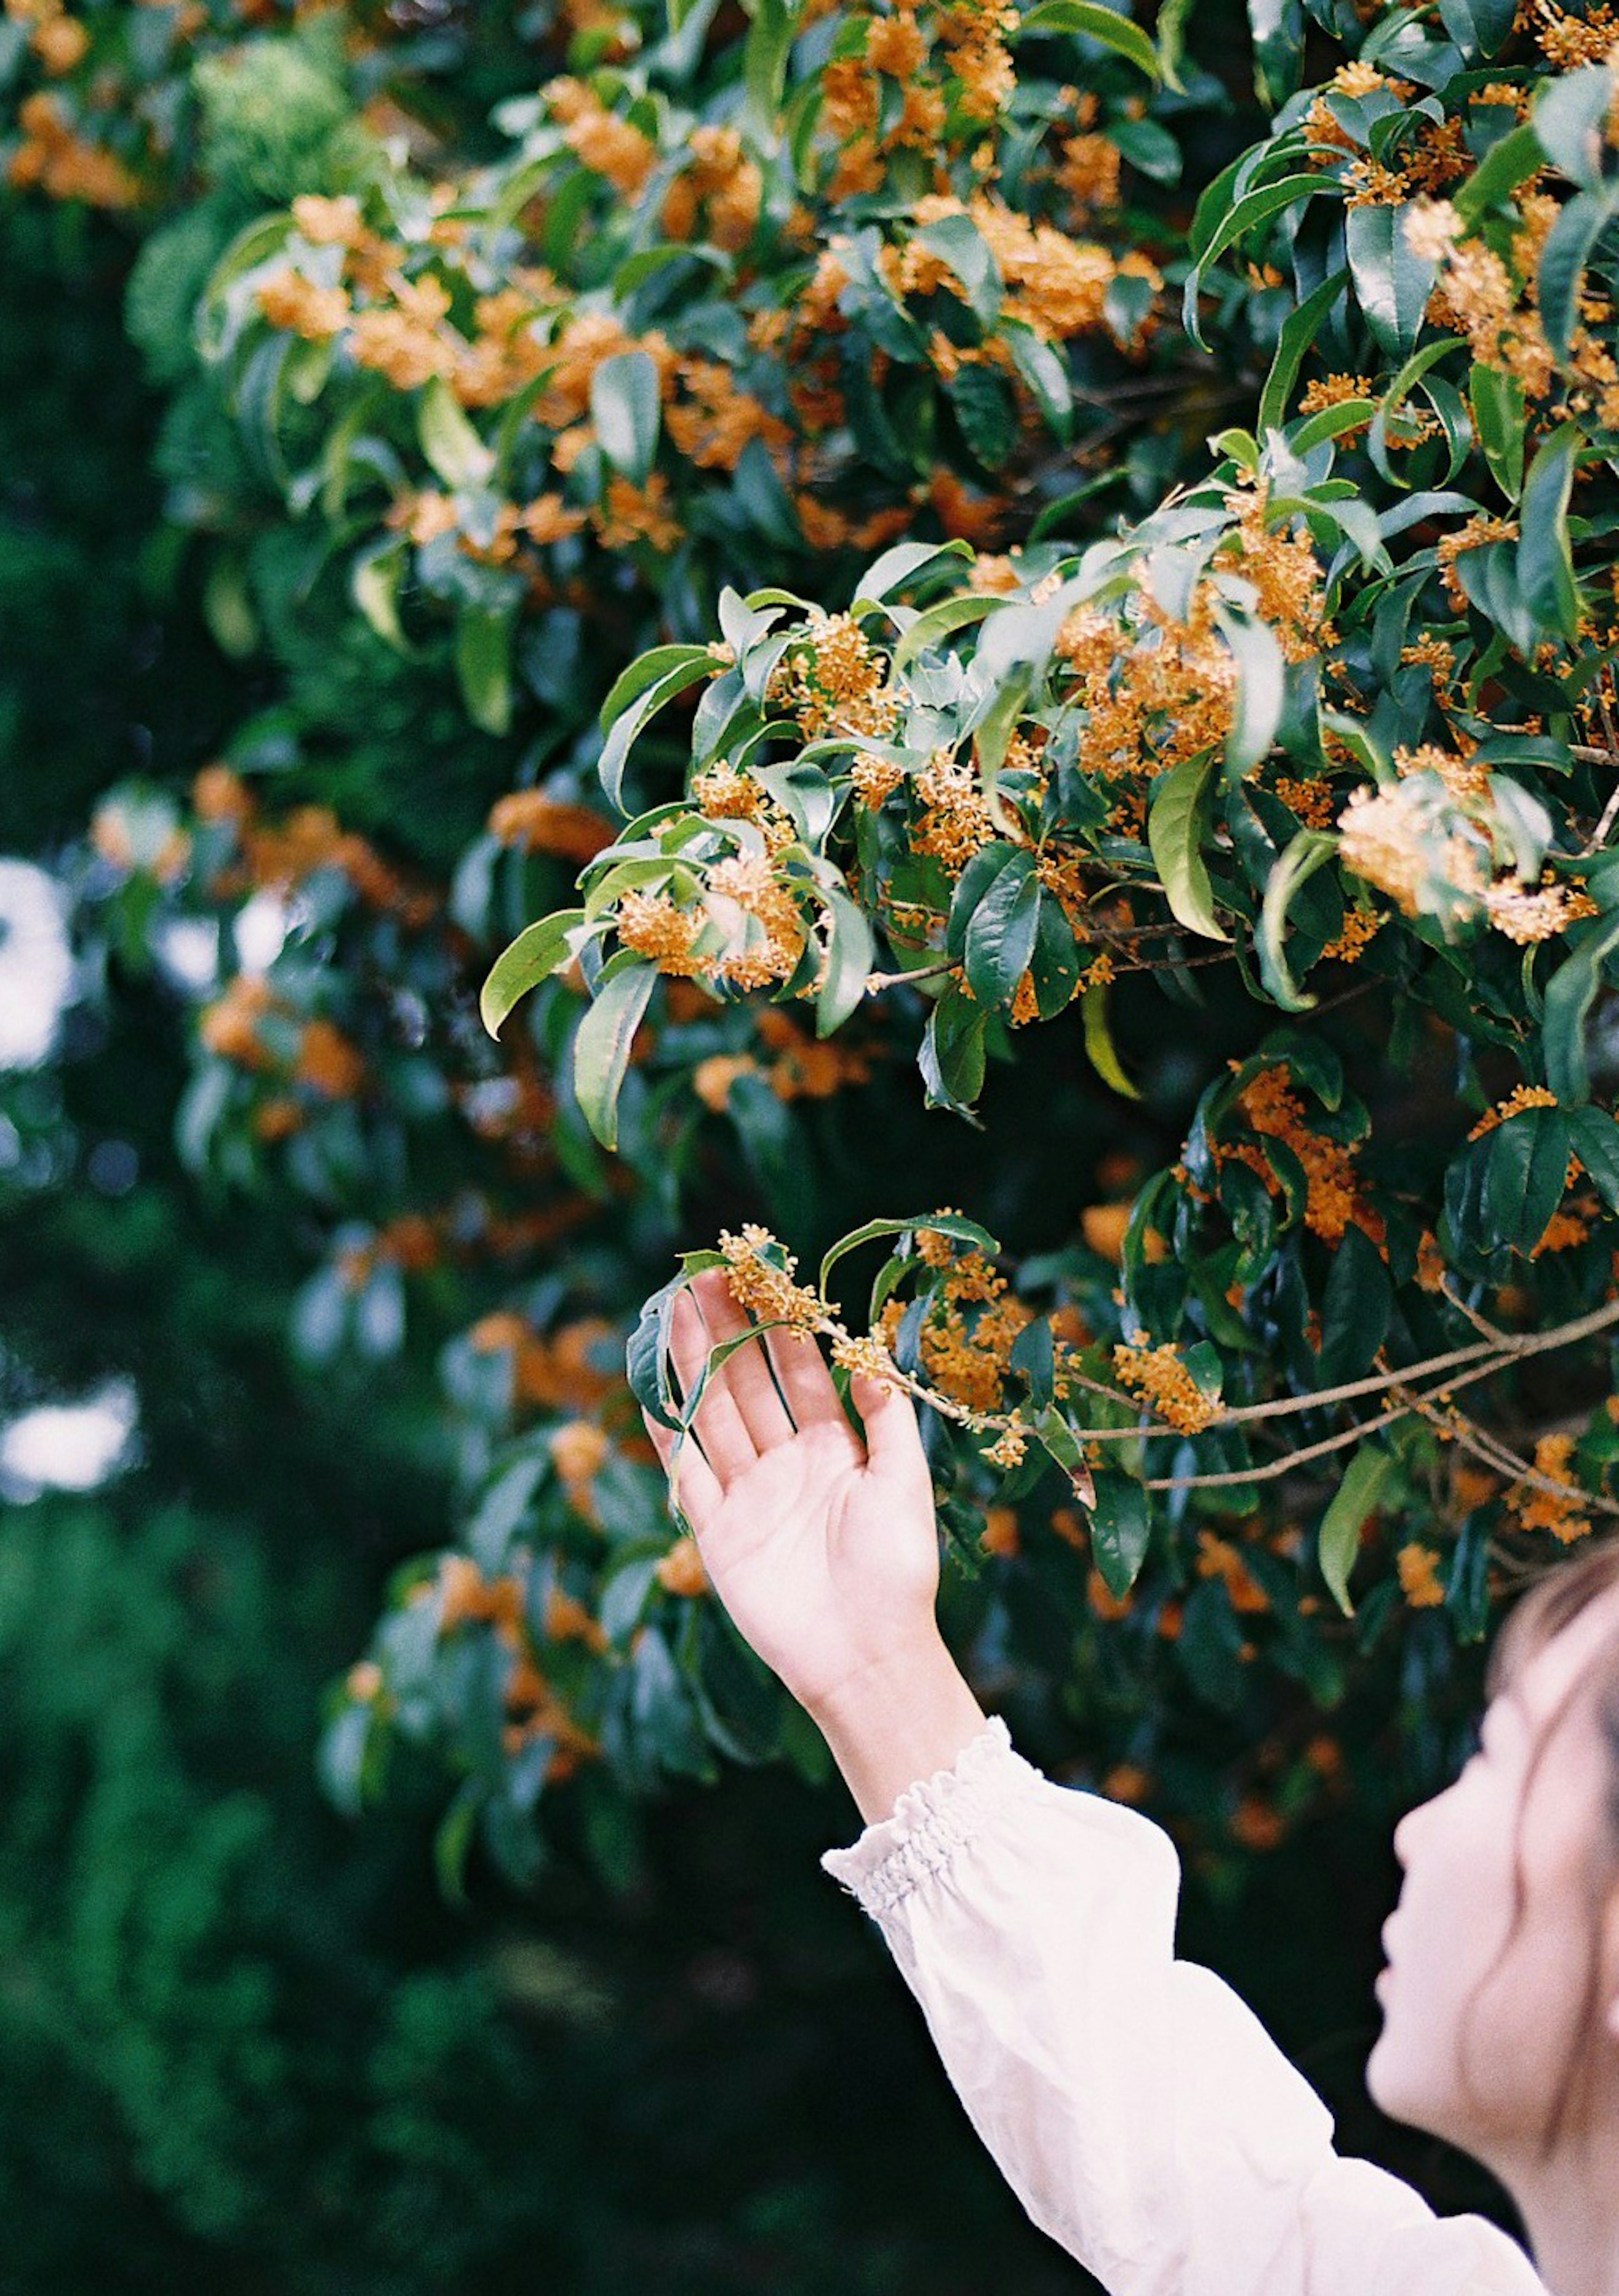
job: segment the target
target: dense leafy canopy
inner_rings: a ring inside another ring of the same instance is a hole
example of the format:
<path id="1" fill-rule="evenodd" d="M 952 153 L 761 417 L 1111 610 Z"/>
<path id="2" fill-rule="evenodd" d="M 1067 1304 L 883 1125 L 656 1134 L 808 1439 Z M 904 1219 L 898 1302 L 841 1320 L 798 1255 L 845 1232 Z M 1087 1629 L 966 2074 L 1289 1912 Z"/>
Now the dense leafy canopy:
<path id="1" fill-rule="evenodd" d="M 1483 1 L 1254 10 L 1252 56 L 1184 6 L 1142 26 L 1085 0 L 883 6 L 577 4 L 490 21 L 481 62 L 364 8 L 246 34 L 226 9 L 67 11 L 38 0 L 8 27 L 16 125 L 0 151 L 18 196 L 104 206 L 139 240 L 127 323 L 162 401 L 167 546 L 193 565 L 242 709 L 189 787 L 169 766 L 100 791 L 86 840 L 62 858 L 86 957 L 147 975 L 190 1037 L 179 1150 L 194 1179 L 301 1257 L 288 1343 L 302 1365 L 402 1380 L 456 1485 L 455 1539 L 399 1568 L 371 1648 L 332 1694 L 323 1770 L 351 1808 L 423 1744 L 456 1774 L 440 1858 L 452 1883 L 476 1833 L 521 1878 L 576 1824 L 608 1862 L 627 1794 L 777 1759 L 824 1778 L 822 1742 L 718 1613 L 639 1425 L 639 1403 L 678 1417 L 663 1346 L 675 1288 L 719 1255 L 760 1316 L 814 1329 L 921 1395 L 949 1553 L 944 1622 L 967 1668 L 1065 1774 L 1152 1807 L 1215 1888 L 1356 1795 L 1376 1811 L 1448 1775 L 1497 1603 L 1615 1512 L 1619 1141 L 1607 993 L 1619 942 L 1615 789 L 1615 72 L 1607 11 Z"/>

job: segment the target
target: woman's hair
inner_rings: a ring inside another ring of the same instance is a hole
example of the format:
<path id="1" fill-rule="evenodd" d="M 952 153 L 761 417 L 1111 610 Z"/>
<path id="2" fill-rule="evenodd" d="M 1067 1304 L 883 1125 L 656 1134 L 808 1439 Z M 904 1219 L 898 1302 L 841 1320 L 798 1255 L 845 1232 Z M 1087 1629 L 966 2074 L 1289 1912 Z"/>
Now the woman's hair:
<path id="1" fill-rule="evenodd" d="M 1517 1812 L 1513 1849 L 1513 1916 L 1508 1934 L 1478 1990 L 1487 1983 L 1511 1948 L 1526 1910 L 1526 1884 L 1521 1859 L 1524 1816 L 1534 1778 L 1555 1735 L 1575 1710 L 1587 1709 L 1607 1763 L 1598 1826 L 1591 1844 L 1588 1874 L 1593 1915 L 1584 1992 L 1572 2047 L 1540 2147 L 1542 2165 L 1555 2149 L 1574 2096 L 1593 2070 L 1600 1984 L 1602 1915 L 1611 1890 L 1619 1879 L 1619 1621 L 1541 1728 L 1532 1752 Z M 1619 1586 L 1619 1533 L 1598 1538 L 1575 1559 L 1557 1561 L 1533 1579 L 1499 1629 L 1486 1668 L 1485 1690 L 1491 1700 L 1511 1686 L 1535 1655 L 1591 1603 Z"/>

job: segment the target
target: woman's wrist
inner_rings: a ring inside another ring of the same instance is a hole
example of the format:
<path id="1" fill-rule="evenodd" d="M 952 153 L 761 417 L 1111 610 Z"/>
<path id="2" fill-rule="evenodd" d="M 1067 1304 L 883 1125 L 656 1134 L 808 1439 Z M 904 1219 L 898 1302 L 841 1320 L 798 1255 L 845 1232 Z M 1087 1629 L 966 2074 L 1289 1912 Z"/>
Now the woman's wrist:
<path id="1" fill-rule="evenodd" d="M 984 1730 L 988 1719 L 941 1638 L 936 1634 L 868 1663 L 846 1680 L 834 1693 L 817 1702 L 810 1710 L 867 1824 L 888 1817 L 906 1788 L 953 1766 L 964 1747 Z"/>

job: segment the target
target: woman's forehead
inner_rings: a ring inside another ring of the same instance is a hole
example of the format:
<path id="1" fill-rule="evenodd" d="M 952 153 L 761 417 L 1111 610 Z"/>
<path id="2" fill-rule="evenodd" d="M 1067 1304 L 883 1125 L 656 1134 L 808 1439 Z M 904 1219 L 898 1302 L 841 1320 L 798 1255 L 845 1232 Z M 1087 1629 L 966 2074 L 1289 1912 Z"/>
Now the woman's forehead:
<path id="1" fill-rule="evenodd" d="M 1500 1695 L 1501 1702 L 1516 1709 L 1535 1730 L 1558 1710 L 1600 1651 L 1619 1636 L 1619 1586 L 1614 1586 L 1594 1599 L 1538 1648 L 1519 1660 L 1502 1685 Z"/>

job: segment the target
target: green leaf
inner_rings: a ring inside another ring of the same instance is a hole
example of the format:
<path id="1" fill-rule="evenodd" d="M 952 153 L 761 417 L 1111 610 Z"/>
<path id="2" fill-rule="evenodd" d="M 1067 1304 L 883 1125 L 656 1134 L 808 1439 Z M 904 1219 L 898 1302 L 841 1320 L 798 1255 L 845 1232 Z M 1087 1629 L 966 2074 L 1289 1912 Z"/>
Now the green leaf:
<path id="1" fill-rule="evenodd" d="M 976 1001 L 988 1009 L 1009 1002 L 1031 955 L 1035 943 L 1040 889 L 1032 853 L 1023 849 L 1014 852 L 978 901 L 967 922 L 964 944 L 965 972 Z"/>
<path id="2" fill-rule="evenodd" d="M 1574 182 L 1590 191 L 1601 191 L 1605 184 L 1606 133 L 1615 84 L 1614 72 L 1605 64 L 1590 64 L 1541 83 L 1528 127 L 1546 157 Z"/>
<path id="3" fill-rule="evenodd" d="M 1529 1256 L 1540 1242 L 1564 1194 L 1570 1145 L 1568 1121 L 1561 1108 L 1533 1107 L 1506 1119 L 1486 1138 L 1480 1213 L 1489 1242 Z"/>
<path id="4" fill-rule="evenodd" d="M 464 1880 L 477 1822 L 487 1799 L 487 1789 L 480 1780 L 471 1776 L 464 1778 L 435 1832 L 432 1849 L 433 1865 L 440 1890 L 448 1902 L 461 1908 L 468 1905 Z"/>
<path id="5" fill-rule="evenodd" d="M 879 604 L 905 586 L 948 570 L 955 571 L 949 562 L 970 562 L 974 554 L 972 544 L 958 539 L 941 544 L 928 542 L 898 544 L 883 554 L 867 570 L 856 586 L 855 610 L 864 602 Z"/>
<path id="6" fill-rule="evenodd" d="M 1017 412 L 1013 397 L 1003 377 L 984 365 L 964 365 L 946 386 L 946 394 L 962 437 L 972 456 L 988 471 L 999 471 L 1010 456 L 1018 440 Z"/>
<path id="7" fill-rule="evenodd" d="M 1607 1112 L 1590 1105 L 1576 1107 L 1567 1112 L 1570 1144 L 1610 1211 L 1619 1212 L 1619 1126 Z"/>
<path id="8" fill-rule="evenodd" d="M 1006 597 L 991 594 L 971 594 L 948 596 L 916 614 L 906 627 L 892 654 L 892 671 L 897 677 L 920 655 L 959 630 L 1006 607 Z"/>
<path id="9" fill-rule="evenodd" d="M 607 1149 L 616 1148 L 618 1097 L 627 1069 L 633 1038 L 645 1013 L 659 971 L 655 964 L 637 957 L 615 972 L 621 959 L 614 956 L 604 972 L 591 1007 L 580 1021 L 574 1041 L 574 1086 L 580 1108 L 594 1136 Z"/>
<path id="10" fill-rule="evenodd" d="M 675 669 L 705 659 L 717 668 L 706 647 L 687 643 L 667 644 L 652 648 L 630 663 L 611 687 L 598 714 L 598 725 L 606 733 L 616 718 L 640 694 Z"/>
<path id="11" fill-rule="evenodd" d="M 1477 168 L 1450 196 L 1466 228 L 1475 227 L 1495 205 L 1509 197 L 1520 184 L 1537 172 L 1543 163 L 1543 152 L 1533 126 L 1525 122 L 1492 144 Z"/>
<path id="12" fill-rule="evenodd" d="M 657 448 L 661 420 L 658 371 L 649 354 L 639 349 L 614 354 L 596 368 L 590 379 L 589 398 L 592 420 L 599 445 L 616 470 L 637 486 L 644 485 L 650 473 Z"/>
<path id="13" fill-rule="evenodd" d="M 1542 246 L 1537 275 L 1540 313 L 1555 358 L 1567 360 L 1575 320 L 1580 286 L 1596 244 L 1614 213 L 1614 194 L 1605 191 L 1604 194 L 1579 193 L 1563 208 Z"/>
<path id="14" fill-rule="evenodd" d="M 1141 1095 L 1122 1068 L 1114 1045 L 1108 1023 L 1106 984 L 1097 983 L 1083 989 L 1081 1004 L 1086 1052 L 1097 1074 L 1112 1089 L 1130 1099 L 1139 1099 Z"/>
<path id="15" fill-rule="evenodd" d="M 457 616 L 456 636 L 456 666 L 461 695 L 469 717 L 480 729 L 496 737 L 504 736 L 510 728 L 512 702 L 511 660 L 514 619 L 511 610 L 465 606 Z"/>
<path id="16" fill-rule="evenodd" d="M 1574 578 L 1567 521 L 1568 505 L 1575 463 L 1583 439 L 1580 426 L 1571 422 L 1561 424 L 1537 451 L 1524 483 L 1516 564 L 1518 584 L 1528 606 L 1541 625 L 1572 641 L 1579 627 L 1580 599 Z"/>
<path id="17" fill-rule="evenodd" d="M 1259 404 L 1255 427 L 1262 438 L 1266 430 L 1282 426 L 1303 361 L 1313 348 L 1328 315 L 1342 298 L 1348 275 L 1346 267 L 1335 270 L 1291 313 L 1282 327 L 1270 372 Z"/>
<path id="18" fill-rule="evenodd" d="M 1355 1609 L 1348 1591 L 1348 1579 L 1356 1560 L 1364 1522 L 1378 1505 L 1396 1464 L 1393 1455 L 1368 1442 L 1353 1455 L 1338 1488 L 1321 1518 L 1318 1537 L 1318 1561 L 1325 1581 L 1344 1614 L 1353 1617 Z"/>
<path id="19" fill-rule="evenodd" d="M 682 653 L 684 660 L 669 668 L 637 694 L 633 701 L 612 719 L 598 762 L 598 775 L 606 795 L 620 811 L 623 773 L 630 748 L 653 716 L 675 697 L 700 678 L 712 675 L 717 666 L 704 647 L 657 649 L 658 653 Z M 602 715 L 608 717 L 614 697 L 611 694 Z M 646 658 L 632 668 L 643 668 Z"/>
<path id="20" fill-rule="evenodd" d="M 1015 366 L 1053 433 L 1062 444 L 1069 443 L 1072 430 L 1073 402 L 1068 366 L 1060 352 L 1021 322 L 1005 321 L 999 331 L 1010 351 Z"/>
<path id="21" fill-rule="evenodd" d="M 828 1286 L 832 1269 L 842 1259 L 867 1242 L 925 1228 L 939 1231 L 957 1240 L 974 1245 L 990 1260 L 1001 1251 L 1000 1242 L 981 1225 L 959 1214 L 949 1212 L 926 1212 L 903 1218 L 870 1219 L 836 1241 L 821 1261 L 818 1283 L 819 1295 L 824 1300 L 829 1298 Z"/>
<path id="22" fill-rule="evenodd" d="M 1013 26 L 1011 37 L 1015 39 L 1032 35 L 1079 34 L 1090 38 L 1128 59 L 1155 82 L 1162 77 L 1158 55 L 1148 36 L 1124 15 L 1093 0 L 1040 0 Z"/>
<path id="23" fill-rule="evenodd" d="M 968 308 L 984 328 L 991 327 L 1000 309 L 1003 286 L 999 266 L 991 249 L 969 215 L 948 214 L 913 231 L 912 245 L 920 245 L 939 259 L 961 284 Z"/>
<path id="24" fill-rule="evenodd" d="M 1033 1423 L 1035 1433 L 1050 1457 L 1068 1479 L 1073 1495 L 1079 1504 L 1088 1509 L 1094 1505 L 1096 1495 L 1095 1480 L 1080 1444 L 1056 1405 L 1048 1402 L 1039 1410 Z"/>
<path id="25" fill-rule="evenodd" d="M 1301 990 L 1294 980 L 1285 955 L 1285 937 L 1288 909 L 1296 892 L 1336 852 L 1337 839 L 1329 832 L 1305 828 L 1295 836 L 1277 861 L 1266 886 L 1257 940 L 1262 975 L 1267 991 L 1285 1011 L 1306 1010 L 1318 1001 L 1313 995 Z"/>
<path id="26" fill-rule="evenodd" d="M 1216 605 L 1215 620 L 1235 660 L 1238 674 L 1237 693 L 1224 755 L 1228 778 L 1237 780 L 1257 766 L 1270 751 L 1280 721 L 1284 695 L 1285 665 L 1279 644 L 1269 625 L 1229 606 Z"/>
<path id="27" fill-rule="evenodd" d="M 491 968 L 480 995 L 480 1013 L 485 1029 L 493 1038 L 520 999 L 541 980 L 564 967 L 574 952 L 569 936 L 585 922 L 585 911 L 577 908 L 555 912 L 530 925 L 505 949 Z"/>
<path id="28" fill-rule="evenodd" d="M 1387 1271 L 1375 1245 L 1359 1226 L 1351 1223 L 1337 1247 L 1322 1299 L 1322 1338 L 1319 1354 L 1320 1384 L 1330 1389 L 1357 1380 L 1368 1372 L 1387 1333 L 1393 1298 Z"/>
<path id="29" fill-rule="evenodd" d="M 1149 1496 L 1140 1480 L 1112 1469 L 1096 1472 L 1090 1524 L 1092 1554 L 1109 1593 L 1118 1600 L 1130 1591 L 1146 1559 L 1150 1538 L 1152 1517 Z"/>
<path id="30" fill-rule="evenodd" d="M 417 408 L 418 439 L 424 456 L 439 479 L 454 491 L 485 485 L 494 471 L 495 452 L 487 447 L 442 377 L 434 375 L 425 386 Z"/>
<path id="31" fill-rule="evenodd" d="M 866 994 L 866 981 L 873 967 L 875 951 L 870 923 L 863 909 L 843 894 L 831 890 L 825 895 L 829 923 L 826 974 L 817 997 L 817 1037 L 824 1038 L 836 1029 L 859 1007 Z"/>
<path id="32" fill-rule="evenodd" d="M 744 84 L 746 94 L 748 123 L 756 137 L 773 145 L 777 140 L 779 119 L 791 48 L 799 26 L 799 11 L 785 0 L 755 0 L 750 11 L 752 20 L 744 45 Z"/>
<path id="33" fill-rule="evenodd" d="M 1491 473 L 1509 502 L 1516 503 L 1522 492 L 1526 431 L 1523 388 L 1516 379 L 1476 361 L 1469 375 L 1469 397 L 1479 441 Z"/>
<path id="34" fill-rule="evenodd" d="M 1547 1083 L 1565 1109 L 1574 1109 L 1590 1100 L 1590 1088 L 1585 1047 L 1585 1024 L 1602 978 L 1603 962 L 1619 944 L 1619 911 L 1587 922 L 1570 936 L 1571 953 L 1548 982 L 1543 1002 L 1542 1037 Z"/>
<path id="35" fill-rule="evenodd" d="M 1210 348 L 1200 331 L 1197 300 L 1204 275 L 1231 245 L 1275 215 L 1321 195 L 1342 196 L 1340 188 L 1334 179 L 1317 173 L 1294 173 L 1246 193 L 1227 210 L 1187 276 L 1183 303 L 1183 325 L 1196 344 L 1206 352 Z"/>
<path id="36" fill-rule="evenodd" d="M 369 626 L 383 641 L 402 653 L 409 651 L 399 618 L 397 599 L 406 564 L 407 545 L 403 537 L 391 537 L 357 554 L 350 570 L 350 595 Z"/>
<path id="37" fill-rule="evenodd" d="M 1276 110 L 1298 88 L 1303 59 L 1303 12 L 1300 0 L 1248 0 L 1248 16 L 1253 52 L 1255 92 L 1269 111 Z"/>
<path id="38" fill-rule="evenodd" d="M 1179 922 L 1204 937 L 1222 941 L 1229 939 L 1215 915 L 1212 883 L 1202 849 L 1210 831 L 1209 801 L 1219 762 L 1215 750 L 1185 758 L 1164 776 L 1150 806 L 1146 835 L 1155 867 L 1164 885 L 1171 910 Z"/>
<path id="39" fill-rule="evenodd" d="M 1375 202 L 1349 207 L 1345 217 L 1345 240 L 1356 295 L 1375 340 L 1388 356 L 1404 358 L 1414 347 L 1438 270 L 1434 260 L 1417 255 L 1405 236 L 1404 223 L 1410 203 L 1392 206 Z"/>
<path id="40" fill-rule="evenodd" d="M 944 1105 L 976 1122 L 973 1105 L 982 1087 L 986 1062 L 985 1044 L 986 1014 L 952 980 L 933 1005 L 918 1054 L 918 1067 L 925 1081 L 925 1104 L 929 1107 Z"/>

